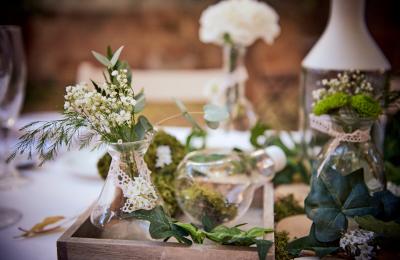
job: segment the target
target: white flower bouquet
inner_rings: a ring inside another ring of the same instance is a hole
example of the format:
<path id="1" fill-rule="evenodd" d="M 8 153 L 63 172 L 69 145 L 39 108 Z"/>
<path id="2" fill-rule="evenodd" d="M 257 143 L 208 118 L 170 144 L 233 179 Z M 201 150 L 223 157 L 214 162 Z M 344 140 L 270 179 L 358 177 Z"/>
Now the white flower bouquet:
<path id="1" fill-rule="evenodd" d="M 254 0 L 225 0 L 207 8 L 202 14 L 200 20 L 200 39 L 205 43 L 214 43 L 220 45 L 224 45 L 228 39 L 235 44 L 245 47 L 250 46 L 256 39 L 261 38 L 269 44 L 272 44 L 274 40 L 280 33 L 280 28 L 278 24 L 279 17 L 275 10 L 265 3 Z"/>

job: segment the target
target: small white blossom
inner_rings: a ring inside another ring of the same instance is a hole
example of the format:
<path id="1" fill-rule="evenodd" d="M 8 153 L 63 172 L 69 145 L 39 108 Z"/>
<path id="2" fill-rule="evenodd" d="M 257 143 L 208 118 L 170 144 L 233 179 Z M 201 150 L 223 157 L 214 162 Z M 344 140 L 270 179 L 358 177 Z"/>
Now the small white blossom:
<path id="1" fill-rule="evenodd" d="M 257 144 L 261 146 L 265 145 L 265 143 L 267 139 L 265 135 L 259 135 L 256 140 Z"/>
<path id="2" fill-rule="evenodd" d="M 348 255 L 360 260 L 364 260 L 371 259 L 375 256 L 375 248 L 372 244 L 373 240 L 375 236 L 374 232 L 361 229 L 355 229 L 357 230 L 352 230 L 345 233 L 340 240 L 339 244 L 342 249 L 345 250 Z"/>
<path id="3" fill-rule="evenodd" d="M 172 159 L 171 150 L 169 146 L 165 145 L 160 145 L 162 146 L 157 147 L 156 156 L 157 154 L 156 163 L 156 168 L 162 168 L 172 163 Z"/>
<path id="4" fill-rule="evenodd" d="M 123 126 L 131 127 L 136 103 L 133 90 L 128 83 L 127 76 L 127 70 L 114 70 L 111 74 L 116 77 L 117 82 L 111 83 L 106 82 L 98 85 L 100 92 L 85 84 L 78 84 L 74 86 L 68 86 L 66 89 L 64 108 L 66 112 L 74 112 L 80 114 L 83 118 L 87 118 L 90 122 L 91 126 L 100 132 L 106 133 L 113 132 L 112 128 L 117 128 Z"/>

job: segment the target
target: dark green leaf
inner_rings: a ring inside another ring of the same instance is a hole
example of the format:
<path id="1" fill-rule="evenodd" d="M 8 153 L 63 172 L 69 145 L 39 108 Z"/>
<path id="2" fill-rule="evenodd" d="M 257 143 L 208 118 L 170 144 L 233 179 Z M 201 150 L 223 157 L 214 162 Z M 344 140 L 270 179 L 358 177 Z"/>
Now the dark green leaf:
<path id="1" fill-rule="evenodd" d="M 387 221 L 393 220 L 400 219 L 400 198 L 394 195 L 389 191 L 387 190 L 383 190 L 385 191 L 375 192 L 373 196 L 373 197 L 379 201 L 381 205 L 381 211 L 378 215 L 377 217 L 382 220 Z"/>
<path id="2" fill-rule="evenodd" d="M 355 220 L 360 227 L 361 228 L 367 230 L 372 231 L 384 237 L 390 238 L 394 238 L 399 239 L 400 237 L 400 224 L 394 221 L 387 222 L 380 220 L 379 220 L 374 217 L 370 215 L 366 215 L 368 216 L 355 217 Z"/>
<path id="3" fill-rule="evenodd" d="M 255 242 L 257 247 L 258 255 L 260 260 L 265 260 L 267 256 L 267 254 L 269 250 L 273 243 L 271 241 L 267 240 L 256 240 Z"/>
<path id="4" fill-rule="evenodd" d="M 317 256 L 322 258 L 323 257 L 327 255 L 332 254 L 338 250 L 339 250 L 338 243 L 339 242 L 335 241 L 330 243 L 323 243 L 319 241 L 315 238 L 315 225 L 313 224 L 310 230 L 310 234 L 308 236 L 297 239 L 289 243 L 287 248 L 289 252 L 292 256 L 299 256 L 302 250 L 311 250 L 315 252 Z"/>
<path id="5" fill-rule="evenodd" d="M 259 144 L 258 145 L 257 138 L 260 136 L 264 135 L 265 131 L 269 129 L 270 129 L 270 127 L 260 121 L 257 121 L 257 122 L 251 130 L 250 135 L 251 133 L 250 139 L 250 143 L 256 148 L 260 148 L 264 146 Z"/>
<path id="6" fill-rule="evenodd" d="M 313 220 L 315 227 L 315 236 L 318 241 L 325 242 L 335 241 L 340 238 L 341 234 L 347 229 L 347 217 L 375 214 L 379 211 L 379 205 L 376 200 L 369 195 L 368 189 L 365 184 L 363 178 L 363 173 L 362 169 L 354 172 L 344 177 L 340 172 L 328 167 L 318 178 L 315 171 L 312 178 L 311 190 L 305 201 L 305 209 L 308 217 Z"/>
<path id="7" fill-rule="evenodd" d="M 212 219 L 206 215 L 203 215 L 202 220 L 202 224 L 204 228 L 205 231 L 209 232 L 214 229 L 217 225 L 213 219 Z"/>

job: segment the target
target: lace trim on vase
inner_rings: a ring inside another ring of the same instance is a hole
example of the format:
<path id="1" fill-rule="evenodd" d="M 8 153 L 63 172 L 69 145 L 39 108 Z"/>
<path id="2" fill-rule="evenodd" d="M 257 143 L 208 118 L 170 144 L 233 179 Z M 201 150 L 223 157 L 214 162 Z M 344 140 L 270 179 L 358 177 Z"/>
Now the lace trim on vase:
<path id="1" fill-rule="evenodd" d="M 335 129 L 333 124 L 329 117 L 319 116 L 313 115 L 315 114 L 310 114 L 310 127 L 318 131 L 329 135 L 334 138 L 327 149 L 326 156 L 323 161 L 320 165 L 317 171 L 317 176 L 318 178 L 330 155 L 340 144 L 340 142 L 347 142 L 360 143 L 365 142 L 370 140 L 370 129 L 362 130 L 359 129 L 351 133 L 346 133 L 342 130 Z"/>
<path id="2" fill-rule="evenodd" d="M 142 209 L 148 210 L 152 209 L 156 206 L 158 198 L 155 188 L 152 183 L 150 179 L 150 171 L 147 167 L 143 159 L 135 155 L 135 159 L 138 167 L 139 176 L 133 178 L 129 177 L 126 173 L 122 171 L 117 160 L 112 160 L 110 167 L 110 172 L 113 176 L 114 184 L 122 190 L 123 194 L 126 199 L 125 203 L 121 209 L 125 213 L 130 213 L 137 210 Z"/>

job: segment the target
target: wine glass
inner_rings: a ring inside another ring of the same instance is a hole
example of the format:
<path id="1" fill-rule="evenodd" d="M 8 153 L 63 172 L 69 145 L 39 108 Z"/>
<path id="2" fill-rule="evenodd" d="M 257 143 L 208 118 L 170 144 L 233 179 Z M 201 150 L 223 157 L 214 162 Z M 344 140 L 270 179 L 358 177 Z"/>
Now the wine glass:
<path id="1" fill-rule="evenodd" d="M 26 183 L 27 179 L 20 176 L 13 162 L 6 164 L 6 160 L 10 153 L 9 138 L 10 131 L 14 125 L 20 111 L 23 99 L 26 77 L 26 70 L 21 31 L 19 27 L 15 26 L 0 26 L 0 190 L 8 189 L 18 187 Z M 13 209 L 0 207 L 0 228 L 8 226 L 18 221 L 22 217 L 21 213 Z"/>

